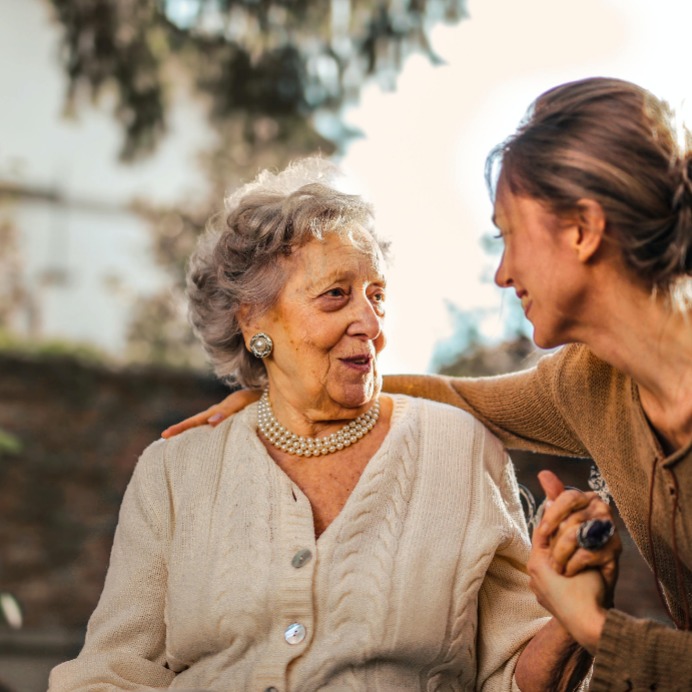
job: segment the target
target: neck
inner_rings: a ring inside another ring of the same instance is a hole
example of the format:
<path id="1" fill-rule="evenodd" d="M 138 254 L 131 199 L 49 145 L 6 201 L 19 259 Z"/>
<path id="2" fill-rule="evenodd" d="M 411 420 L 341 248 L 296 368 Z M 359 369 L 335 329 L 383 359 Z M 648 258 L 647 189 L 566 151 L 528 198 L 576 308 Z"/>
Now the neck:
<path id="1" fill-rule="evenodd" d="M 631 377 L 638 386 L 641 402 L 647 416 L 666 446 L 673 449 L 685 445 L 692 437 L 692 343 L 692 311 L 674 311 L 663 299 L 657 299 L 639 289 L 625 296 L 619 291 L 610 292 L 599 308 L 600 319 L 584 329 L 578 341 L 584 343 L 600 358 Z"/>
<path id="2" fill-rule="evenodd" d="M 377 400 L 381 389 L 381 378 L 374 379 L 369 389 L 357 389 L 356 393 L 343 391 L 335 400 L 326 387 L 307 389 L 302 387 L 300 382 L 295 382 L 281 376 L 273 376 L 270 371 L 268 386 L 273 414 L 279 422 L 293 433 L 302 436 L 317 436 L 329 434 L 342 427 L 370 409 Z"/>
<path id="3" fill-rule="evenodd" d="M 273 413 L 269 397 L 269 393 L 266 389 L 259 402 L 258 415 L 258 427 L 265 439 L 275 447 L 291 455 L 304 456 L 319 456 L 339 452 L 357 442 L 374 428 L 378 421 L 380 410 L 379 400 L 375 400 L 374 404 L 362 414 L 355 418 L 340 429 L 328 435 L 318 437 L 300 436 L 285 428 L 278 420 Z"/>

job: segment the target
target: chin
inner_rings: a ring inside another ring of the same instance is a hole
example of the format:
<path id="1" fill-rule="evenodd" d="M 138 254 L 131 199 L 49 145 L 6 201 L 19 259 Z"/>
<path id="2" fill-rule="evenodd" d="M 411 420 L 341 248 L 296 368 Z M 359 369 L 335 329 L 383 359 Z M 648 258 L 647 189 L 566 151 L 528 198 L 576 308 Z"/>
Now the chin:
<path id="1" fill-rule="evenodd" d="M 381 378 L 378 377 L 370 381 L 358 384 L 350 384 L 343 387 L 340 392 L 336 393 L 332 398 L 339 403 L 342 407 L 350 409 L 356 409 L 369 406 L 375 401 L 381 390 Z"/>
<path id="2" fill-rule="evenodd" d="M 552 348 L 549 341 L 547 341 L 541 337 L 537 335 L 534 330 L 533 338 L 532 339 L 534 343 L 538 348 L 543 349 L 548 349 Z"/>
<path id="3" fill-rule="evenodd" d="M 563 345 L 568 342 L 563 338 L 559 338 L 559 335 L 540 333 L 534 326 L 533 341 L 536 346 L 541 349 L 548 350 L 556 348 Z"/>

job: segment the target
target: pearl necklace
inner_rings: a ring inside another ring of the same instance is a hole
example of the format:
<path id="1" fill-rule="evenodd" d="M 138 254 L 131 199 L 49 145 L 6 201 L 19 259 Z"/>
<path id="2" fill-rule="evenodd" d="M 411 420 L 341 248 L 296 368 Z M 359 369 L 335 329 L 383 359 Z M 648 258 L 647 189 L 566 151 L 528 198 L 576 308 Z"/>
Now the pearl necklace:
<path id="1" fill-rule="evenodd" d="M 258 411 L 258 428 L 266 439 L 274 446 L 290 454 L 307 457 L 325 455 L 344 449 L 355 443 L 373 429 L 378 419 L 380 411 L 380 404 L 379 400 L 367 411 L 337 431 L 325 437 L 303 437 L 292 433 L 279 423 L 273 413 L 269 399 L 268 390 L 265 390 L 259 402 Z"/>

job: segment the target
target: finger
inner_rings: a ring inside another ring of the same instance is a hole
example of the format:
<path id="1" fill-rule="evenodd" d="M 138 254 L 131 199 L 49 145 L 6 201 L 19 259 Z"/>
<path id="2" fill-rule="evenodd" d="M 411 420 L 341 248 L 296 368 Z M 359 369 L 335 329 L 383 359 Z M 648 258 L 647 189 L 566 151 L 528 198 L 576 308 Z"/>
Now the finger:
<path id="1" fill-rule="evenodd" d="M 532 545 L 532 550 L 536 550 L 547 551 L 548 557 L 549 559 L 551 536 L 550 532 L 544 532 L 540 530 L 541 524 L 540 521 L 536 529 L 532 533 L 531 539 Z"/>
<path id="2" fill-rule="evenodd" d="M 562 572 L 566 577 L 570 577 L 574 576 L 580 572 L 589 569 L 602 569 L 613 564 L 617 559 L 614 557 L 615 551 L 610 551 L 603 553 L 595 554 L 579 548 L 573 555 Z"/>
<path id="3" fill-rule="evenodd" d="M 576 551 L 586 547 L 579 544 L 578 533 L 582 524 L 590 520 L 596 520 L 607 523 L 614 527 L 615 523 L 609 506 L 597 498 L 593 498 L 588 506 L 583 509 L 574 512 L 561 522 L 551 537 L 551 556 L 559 571 L 563 573 Z M 617 543 L 610 541 L 606 543 L 604 547 L 608 551 L 611 546 L 620 546 L 619 537 Z M 601 549 L 594 551 L 586 551 L 598 555 Z M 603 561 L 611 559 L 613 555 L 608 555 Z"/>
<path id="4" fill-rule="evenodd" d="M 565 521 L 572 514 L 588 507 L 597 496 L 594 492 L 584 493 L 575 489 L 564 490 L 564 491 L 547 505 L 543 514 L 539 530 L 544 533 L 550 534 L 556 531 L 561 523 Z"/>
<path id="5" fill-rule="evenodd" d="M 527 571 L 531 579 L 540 581 L 546 573 L 553 573 L 556 571 L 551 567 L 549 552 L 545 550 L 537 549 L 534 547 L 531 552 L 527 565 Z"/>
<path id="6" fill-rule="evenodd" d="M 606 604 L 609 608 L 613 606 L 615 587 L 618 577 L 619 564 L 617 560 L 604 566 L 600 571 L 606 587 Z"/>
<path id="7" fill-rule="evenodd" d="M 616 569 L 622 549 L 622 543 L 619 535 L 615 533 L 603 548 L 597 551 L 592 551 L 581 549 L 581 548 L 574 552 L 563 568 L 565 576 L 572 576 L 586 569 L 596 568 L 602 570 L 605 578 L 607 570 L 612 572 L 614 564 Z"/>
<path id="8" fill-rule="evenodd" d="M 167 428 L 161 433 L 161 437 L 167 439 L 179 434 L 189 429 L 206 424 L 210 416 L 216 408 L 215 404 L 204 411 L 187 418 Z"/>
<path id="9" fill-rule="evenodd" d="M 550 551 L 551 561 L 554 567 L 559 573 L 563 573 L 566 565 L 576 552 L 581 549 L 577 540 L 577 534 L 578 528 L 587 515 L 583 512 L 576 512 L 561 522 L 556 530 L 550 537 Z"/>
<path id="10" fill-rule="evenodd" d="M 591 519 L 607 520 L 612 522 L 612 517 L 606 505 L 597 504 L 592 501 L 588 506 L 580 510 L 575 511 L 562 521 L 553 533 L 551 541 L 551 555 L 556 562 L 564 566 L 576 550 L 580 549 L 577 535 L 580 525 L 584 522 Z"/>
<path id="11" fill-rule="evenodd" d="M 260 398 L 261 392 L 257 390 L 243 389 L 231 393 L 223 400 L 209 410 L 213 410 L 213 414 L 209 417 L 208 422 L 213 426 L 217 425 L 225 419 L 243 409 Z"/>
<path id="12" fill-rule="evenodd" d="M 565 489 L 564 485 L 557 475 L 550 471 L 547 470 L 543 470 L 539 472 L 537 476 L 542 488 L 545 493 L 547 498 L 551 501 L 558 497 Z"/>
<path id="13" fill-rule="evenodd" d="M 233 392 L 220 402 L 211 406 L 205 410 L 169 427 L 161 433 L 162 437 L 167 439 L 194 427 L 208 424 L 214 427 L 233 414 L 241 410 L 260 398 L 261 393 L 256 390 L 238 390 Z"/>

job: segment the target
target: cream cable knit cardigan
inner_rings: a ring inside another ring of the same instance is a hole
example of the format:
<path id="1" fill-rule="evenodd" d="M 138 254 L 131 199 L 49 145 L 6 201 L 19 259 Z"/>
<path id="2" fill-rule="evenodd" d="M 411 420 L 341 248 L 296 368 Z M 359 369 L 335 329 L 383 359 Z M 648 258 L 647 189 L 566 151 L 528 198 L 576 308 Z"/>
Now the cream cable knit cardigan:
<path id="1" fill-rule="evenodd" d="M 199 428 L 171 440 L 154 442 L 141 457 L 124 498 L 103 594 L 90 621 L 85 645 L 79 657 L 52 670 L 50 692 L 163 688 L 233 691 L 392 690 L 515 690 L 514 665 L 524 645 L 545 622 L 545 614 L 529 591 L 524 567 L 529 547 L 512 466 L 497 439 L 468 414 L 443 405 L 396 395 L 391 430 L 337 518 L 316 541 L 309 501 L 272 460 L 255 434 L 256 405 L 250 406 L 215 429 Z M 284 633 L 294 622 L 304 627 L 305 639 L 289 644 Z"/>

